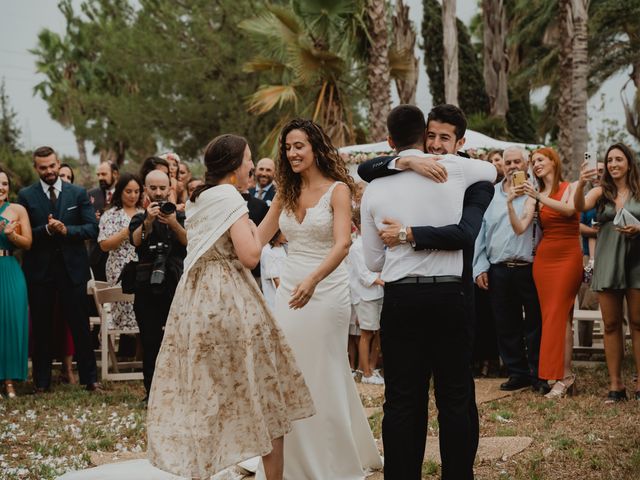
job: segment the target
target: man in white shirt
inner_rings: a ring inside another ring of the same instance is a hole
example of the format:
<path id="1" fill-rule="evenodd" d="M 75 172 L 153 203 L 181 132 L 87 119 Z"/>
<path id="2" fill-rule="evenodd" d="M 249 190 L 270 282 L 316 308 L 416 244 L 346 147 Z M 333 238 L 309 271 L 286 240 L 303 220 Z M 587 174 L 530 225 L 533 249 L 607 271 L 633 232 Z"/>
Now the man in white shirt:
<path id="1" fill-rule="evenodd" d="M 381 279 L 386 283 L 381 325 L 382 350 L 385 361 L 385 398 L 383 426 L 383 440 L 385 452 L 385 473 L 391 478 L 420 479 L 426 439 L 429 379 L 433 373 L 436 399 L 439 409 L 440 443 L 443 479 L 473 479 L 473 430 L 468 412 L 474 395 L 469 380 L 469 332 L 467 327 L 463 285 L 461 279 L 463 264 L 463 251 L 442 251 L 414 250 L 406 238 L 406 230 L 401 231 L 400 245 L 386 249 L 378 234 L 384 218 L 394 218 L 406 225 L 446 226 L 460 222 L 465 189 L 476 182 L 496 180 L 496 168 L 486 162 L 473 161 L 447 154 L 441 161 L 447 172 L 447 182 L 439 184 L 412 171 L 374 180 L 366 190 L 362 200 L 362 230 L 365 261 L 369 270 L 381 272 Z M 399 105 L 388 116 L 389 142 L 402 156 L 423 155 L 426 126 L 423 113 L 415 106 Z"/>

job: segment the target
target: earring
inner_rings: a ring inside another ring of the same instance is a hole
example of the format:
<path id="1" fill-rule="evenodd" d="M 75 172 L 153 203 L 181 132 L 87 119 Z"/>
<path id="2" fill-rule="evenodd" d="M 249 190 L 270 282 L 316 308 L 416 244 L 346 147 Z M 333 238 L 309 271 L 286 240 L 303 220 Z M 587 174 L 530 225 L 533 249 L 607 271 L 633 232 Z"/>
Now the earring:
<path id="1" fill-rule="evenodd" d="M 318 157 L 315 158 L 315 159 L 317 167 L 320 167 L 320 163 L 318 159 Z"/>
<path id="2" fill-rule="evenodd" d="M 231 175 L 230 180 L 233 185 L 236 185 L 237 181 L 237 177 L 236 177 L 235 173 Z"/>

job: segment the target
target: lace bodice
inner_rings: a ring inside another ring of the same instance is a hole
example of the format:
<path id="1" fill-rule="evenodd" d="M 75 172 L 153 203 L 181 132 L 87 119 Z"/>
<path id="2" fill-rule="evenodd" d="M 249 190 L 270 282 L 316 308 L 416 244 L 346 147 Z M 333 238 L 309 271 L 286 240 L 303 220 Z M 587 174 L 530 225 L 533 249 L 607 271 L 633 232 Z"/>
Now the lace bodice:
<path id="1" fill-rule="evenodd" d="M 320 258 L 324 258 L 332 247 L 334 242 L 333 235 L 333 211 L 330 204 L 332 191 L 339 182 L 334 182 L 318 201 L 316 205 L 306 210 L 306 214 L 302 222 L 298 222 L 293 212 L 283 210 L 279 219 L 280 228 L 287 239 L 288 245 L 288 254 L 290 258 L 300 255 Z"/>

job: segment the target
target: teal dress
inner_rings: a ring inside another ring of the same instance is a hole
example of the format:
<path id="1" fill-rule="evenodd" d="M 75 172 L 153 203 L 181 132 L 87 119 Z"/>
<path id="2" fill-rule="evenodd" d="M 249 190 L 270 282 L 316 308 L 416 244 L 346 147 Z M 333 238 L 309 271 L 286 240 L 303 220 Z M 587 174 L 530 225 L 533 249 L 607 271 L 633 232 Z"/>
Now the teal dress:
<path id="1" fill-rule="evenodd" d="M 0 256 L 0 380 L 26 380 L 28 369 L 28 301 L 26 283 L 22 270 L 15 256 Z M 0 250 L 15 250 L 14 246 L 7 238 L 3 231 L 0 235 Z M 0 221 L 10 222 L 7 218 L 2 215 L 10 203 L 5 201 L 0 208 Z"/>

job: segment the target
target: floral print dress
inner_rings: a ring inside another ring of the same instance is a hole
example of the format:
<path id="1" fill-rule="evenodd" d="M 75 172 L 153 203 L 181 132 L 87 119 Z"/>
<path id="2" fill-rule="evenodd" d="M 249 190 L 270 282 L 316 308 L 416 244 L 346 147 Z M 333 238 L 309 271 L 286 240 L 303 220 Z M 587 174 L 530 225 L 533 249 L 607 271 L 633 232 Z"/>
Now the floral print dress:
<path id="1" fill-rule="evenodd" d="M 119 245 L 117 249 L 110 251 L 106 264 L 106 272 L 107 282 L 112 286 L 116 285 L 121 272 L 125 265 L 131 261 L 137 260 L 137 255 L 134 247 L 128 239 Z M 98 242 L 105 240 L 128 226 L 131 219 L 123 209 L 115 207 L 104 212 L 100 219 Z M 125 330 L 137 330 L 138 326 L 135 319 L 135 315 L 132 302 L 117 302 L 111 305 L 111 318 L 110 329 Z M 144 210 L 138 210 L 137 214 Z"/>

